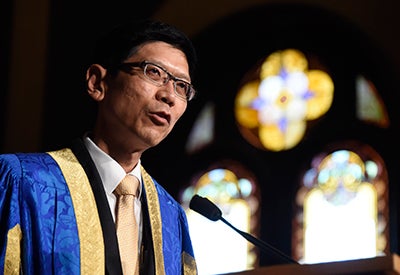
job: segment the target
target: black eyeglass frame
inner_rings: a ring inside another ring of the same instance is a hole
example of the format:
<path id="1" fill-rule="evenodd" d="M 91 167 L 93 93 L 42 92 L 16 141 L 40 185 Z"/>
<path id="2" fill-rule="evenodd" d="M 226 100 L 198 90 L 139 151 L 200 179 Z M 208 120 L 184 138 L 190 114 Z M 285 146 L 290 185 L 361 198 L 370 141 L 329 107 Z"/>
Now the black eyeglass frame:
<path id="1" fill-rule="evenodd" d="M 161 66 L 155 63 L 148 61 L 144 60 L 146 61 L 136 62 L 126 62 L 119 64 L 119 68 L 125 67 L 123 66 L 128 66 L 132 68 L 141 68 L 144 76 L 146 77 L 146 79 L 157 86 L 163 86 L 167 84 L 170 80 L 173 80 L 174 86 L 174 90 L 175 94 L 184 99 L 188 101 L 192 100 L 194 97 L 196 93 L 196 91 L 191 83 L 183 79 L 176 77 Z M 146 68 L 149 64 L 163 71 L 168 77 L 163 80 L 163 83 L 160 83 L 148 76 L 146 72 Z M 177 92 L 176 89 L 176 85 L 178 81 L 181 82 L 186 83 L 184 84 L 188 87 L 185 92 L 186 96 L 187 97 L 184 97 Z"/>

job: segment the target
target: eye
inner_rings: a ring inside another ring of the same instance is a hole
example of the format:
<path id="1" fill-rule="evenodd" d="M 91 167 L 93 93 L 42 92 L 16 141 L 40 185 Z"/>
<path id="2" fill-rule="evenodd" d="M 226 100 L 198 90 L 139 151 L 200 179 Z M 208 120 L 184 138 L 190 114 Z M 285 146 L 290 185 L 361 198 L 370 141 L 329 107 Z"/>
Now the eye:
<path id="1" fill-rule="evenodd" d="M 185 92 L 186 92 L 187 88 L 188 88 L 188 84 L 182 81 L 176 81 L 176 85 L 177 89 L 181 90 Z"/>
<path id="2" fill-rule="evenodd" d="M 176 92 L 180 95 L 184 97 L 186 97 L 186 95 L 188 88 L 189 87 L 187 83 L 182 81 L 177 80 L 175 86 L 176 84 Z"/>
<path id="3" fill-rule="evenodd" d="M 148 64 L 145 69 L 146 75 L 151 78 L 157 80 L 162 78 L 162 75 L 163 71 L 159 68 L 153 65 L 149 64 Z"/>

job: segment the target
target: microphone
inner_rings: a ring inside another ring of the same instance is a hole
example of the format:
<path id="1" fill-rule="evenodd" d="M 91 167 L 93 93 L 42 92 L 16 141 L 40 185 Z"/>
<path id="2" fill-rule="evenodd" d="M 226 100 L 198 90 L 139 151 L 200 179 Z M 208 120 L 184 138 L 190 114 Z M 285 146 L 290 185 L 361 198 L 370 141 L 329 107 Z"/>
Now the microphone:
<path id="1" fill-rule="evenodd" d="M 282 252 L 269 244 L 243 231 L 242 231 L 235 227 L 222 217 L 222 213 L 220 209 L 212 202 L 206 198 L 202 197 L 198 195 L 194 195 L 191 200 L 189 205 L 190 209 L 195 211 L 204 216 L 212 221 L 216 221 L 220 220 L 230 227 L 238 233 L 248 241 L 255 245 L 256 247 L 260 248 L 263 252 L 271 254 L 278 257 L 286 263 L 293 263 L 298 264 L 298 262 L 294 260 L 290 257 L 286 255 Z"/>

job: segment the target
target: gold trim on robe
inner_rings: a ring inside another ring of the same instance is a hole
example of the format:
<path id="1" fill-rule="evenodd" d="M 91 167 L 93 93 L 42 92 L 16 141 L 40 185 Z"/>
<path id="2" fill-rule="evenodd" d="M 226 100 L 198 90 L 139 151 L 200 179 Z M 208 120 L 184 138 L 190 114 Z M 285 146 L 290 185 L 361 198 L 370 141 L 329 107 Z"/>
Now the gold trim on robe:
<path id="1" fill-rule="evenodd" d="M 12 228 L 12 229 L 8 231 L 7 236 L 7 244 L 5 258 L 4 270 L 4 274 L 11 275 L 16 275 L 20 274 L 21 262 L 20 251 L 21 253 L 21 248 L 20 248 L 22 236 L 22 232 L 19 223 Z"/>
<path id="2" fill-rule="evenodd" d="M 183 274 L 186 275 L 190 275 L 197 274 L 197 266 L 195 260 L 192 256 L 185 252 L 184 251 L 182 255 L 183 269 Z"/>
<path id="3" fill-rule="evenodd" d="M 141 171 L 146 194 L 149 213 L 152 213 L 148 216 L 150 216 L 151 231 L 153 240 L 154 247 L 155 265 L 156 270 L 155 274 L 160 275 L 165 275 L 164 261 L 163 250 L 162 243 L 163 245 L 162 236 L 162 226 L 161 215 L 159 207 L 159 201 L 156 188 L 153 181 L 151 177 L 145 170 L 141 165 Z"/>
<path id="4" fill-rule="evenodd" d="M 63 150 L 48 152 L 58 164 L 62 172 L 68 186 L 74 208 L 77 225 L 80 244 L 80 262 L 81 274 L 93 274 L 100 275 L 105 273 L 105 257 L 103 235 L 95 199 L 87 176 L 84 170 L 70 149 L 61 149 Z"/>

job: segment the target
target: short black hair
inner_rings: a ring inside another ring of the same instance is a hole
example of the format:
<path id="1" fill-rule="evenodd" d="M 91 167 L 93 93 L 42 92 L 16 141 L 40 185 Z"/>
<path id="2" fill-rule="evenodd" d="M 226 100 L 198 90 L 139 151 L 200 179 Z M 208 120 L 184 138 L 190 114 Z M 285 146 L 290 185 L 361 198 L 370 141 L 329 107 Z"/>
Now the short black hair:
<path id="1" fill-rule="evenodd" d="M 99 64 L 106 68 L 111 69 L 115 68 L 137 51 L 138 47 L 146 43 L 156 41 L 161 41 L 167 43 L 180 50 L 185 54 L 189 67 L 189 73 L 191 78 L 193 79 L 195 72 L 195 68 L 197 61 L 197 56 L 193 44 L 186 34 L 175 27 L 169 24 L 155 20 L 147 19 L 140 19 L 127 22 L 119 25 L 102 37 L 99 40 L 94 52 L 92 64 Z"/>

